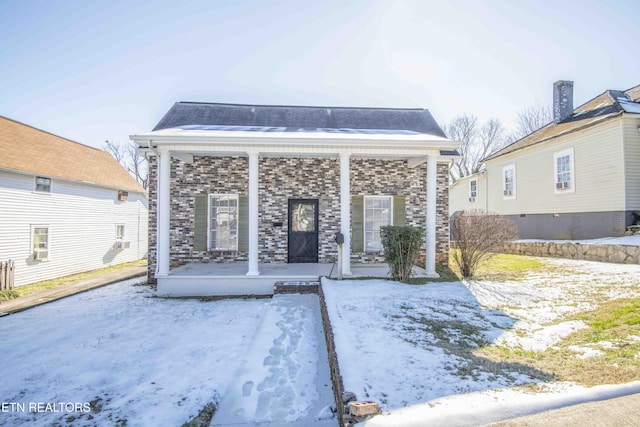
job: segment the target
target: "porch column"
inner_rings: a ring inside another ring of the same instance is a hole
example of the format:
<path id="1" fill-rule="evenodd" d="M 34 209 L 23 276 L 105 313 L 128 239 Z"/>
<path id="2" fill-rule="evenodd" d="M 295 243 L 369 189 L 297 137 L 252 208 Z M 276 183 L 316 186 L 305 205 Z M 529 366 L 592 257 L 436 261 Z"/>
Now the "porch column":
<path id="1" fill-rule="evenodd" d="M 169 255 L 170 241 L 170 177 L 171 155 L 168 149 L 158 148 L 158 159 L 157 202 L 157 230 L 156 253 L 156 275 L 168 275 L 170 267 Z"/>
<path id="2" fill-rule="evenodd" d="M 436 255 L 436 208 L 437 186 L 437 158 L 433 155 L 427 155 L 427 190 L 426 213 L 426 264 L 425 268 L 426 272 L 429 276 L 438 277 L 435 267 Z"/>
<path id="3" fill-rule="evenodd" d="M 344 237 L 344 242 L 342 246 L 342 275 L 352 275 L 350 262 L 351 248 L 351 239 L 350 230 L 351 226 L 350 207 L 351 200 L 350 195 L 350 153 L 340 153 L 340 215 L 341 221 L 340 230 Z"/>
<path id="4" fill-rule="evenodd" d="M 259 276 L 259 236 L 259 223 L 258 218 L 259 212 L 258 205 L 259 201 L 258 192 L 259 170 L 259 153 L 255 152 L 248 153 L 249 167 L 249 195 L 248 206 L 249 240 L 248 269 L 247 276 Z"/>

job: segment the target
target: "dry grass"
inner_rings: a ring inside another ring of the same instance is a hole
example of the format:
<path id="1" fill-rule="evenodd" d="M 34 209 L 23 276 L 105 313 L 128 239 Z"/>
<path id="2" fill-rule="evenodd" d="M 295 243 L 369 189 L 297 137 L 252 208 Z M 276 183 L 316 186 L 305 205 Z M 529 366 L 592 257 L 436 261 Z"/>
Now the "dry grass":
<path id="1" fill-rule="evenodd" d="M 623 383 L 634 381 L 640 378 L 640 298 L 625 298 L 606 302 L 593 311 L 580 313 L 570 318 L 585 321 L 589 328 L 575 332 L 553 347 L 543 352 L 523 351 L 522 349 L 491 346 L 474 351 L 475 355 L 499 363 L 515 363 L 529 366 L 539 371 L 550 373 L 558 381 L 569 381 L 588 386 Z M 598 351 L 598 354 L 583 358 L 583 351 Z"/>
<path id="2" fill-rule="evenodd" d="M 118 270 L 127 267 L 147 265 L 147 260 L 140 260 L 132 262 L 125 263 L 77 274 L 54 279 L 30 284 L 17 287 L 12 291 L 0 291 L 0 300 L 6 300 L 16 298 L 20 296 L 27 295 L 42 290 L 56 287 L 67 283 L 90 278 L 109 272 Z"/>

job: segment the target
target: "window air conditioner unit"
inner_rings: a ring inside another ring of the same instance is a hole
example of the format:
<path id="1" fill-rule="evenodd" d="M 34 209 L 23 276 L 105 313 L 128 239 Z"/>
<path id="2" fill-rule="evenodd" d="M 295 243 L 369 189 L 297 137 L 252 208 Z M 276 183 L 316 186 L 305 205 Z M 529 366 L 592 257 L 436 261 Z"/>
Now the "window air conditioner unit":
<path id="1" fill-rule="evenodd" d="M 563 181 L 565 182 L 557 182 L 556 185 L 556 189 L 566 189 L 570 188 L 570 183 L 567 181 Z"/>
<path id="2" fill-rule="evenodd" d="M 503 193 L 504 196 L 512 196 L 512 192 L 509 190 L 504 190 Z"/>
<path id="3" fill-rule="evenodd" d="M 126 191 L 118 191 L 118 200 L 121 201 L 127 201 L 128 197 L 128 192 Z"/>
<path id="4" fill-rule="evenodd" d="M 115 249 L 118 250 L 126 249 L 130 248 L 130 242 L 118 241 L 116 241 L 115 245 Z"/>
<path id="5" fill-rule="evenodd" d="M 475 202 L 476 200 L 476 198 L 474 197 L 470 197 L 469 200 L 469 202 Z"/>
<path id="6" fill-rule="evenodd" d="M 42 249 L 36 249 L 34 252 L 34 260 L 38 261 L 42 261 L 47 259 L 48 257 L 48 250 Z"/>

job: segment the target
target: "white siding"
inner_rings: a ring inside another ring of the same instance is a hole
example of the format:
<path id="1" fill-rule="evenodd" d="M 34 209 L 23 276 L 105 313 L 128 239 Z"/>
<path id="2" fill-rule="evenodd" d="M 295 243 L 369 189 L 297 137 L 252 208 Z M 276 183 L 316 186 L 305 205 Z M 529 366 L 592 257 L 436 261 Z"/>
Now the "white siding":
<path id="1" fill-rule="evenodd" d="M 117 201 L 117 191 L 85 184 L 52 179 L 51 193 L 34 193 L 34 176 L 0 171 L 0 260 L 13 259 L 16 265 L 15 279 L 16 285 L 21 285 L 144 258 L 147 251 L 147 201 L 144 195 L 130 192 L 128 202 Z M 49 256 L 47 261 L 34 261 L 31 239 L 31 225 L 49 225 Z M 130 243 L 130 248 L 119 251 L 114 250 L 116 224 L 125 224 L 126 235 L 124 239 Z"/>
<path id="2" fill-rule="evenodd" d="M 640 210 L 640 131 L 638 128 L 640 125 L 640 118 L 637 116 L 626 116 L 621 124 L 624 137 L 625 157 L 625 166 L 626 210 Z"/>
<path id="3" fill-rule="evenodd" d="M 461 178 L 450 187 L 449 194 L 449 212 L 452 214 L 457 211 L 462 211 L 474 209 L 487 209 L 487 186 L 486 174 L 481 173 L 470 176 Z M 475 201 L 470 201 L 470 180 L 477 180 L 477 195 Z"/>
<path id="4" fill-rule="evenodd" d="M 513 215 L 522 214 L 600 212 L 624 210 L 625 206 L 623 155 L 621 129 L 616 119 L 606 123 L 506 155 L 492 161 L 487 166 L 487 174 L 489 185 L 489 209 L 500 213 Z M 575 191 L 557 194 L 555 190 L 554 163 L 554 153 L 574 148 Z M 502 173 L 503 167 L 514 163 L 516 167 L 516 199 L 504 199 L 502 192 Z"/>

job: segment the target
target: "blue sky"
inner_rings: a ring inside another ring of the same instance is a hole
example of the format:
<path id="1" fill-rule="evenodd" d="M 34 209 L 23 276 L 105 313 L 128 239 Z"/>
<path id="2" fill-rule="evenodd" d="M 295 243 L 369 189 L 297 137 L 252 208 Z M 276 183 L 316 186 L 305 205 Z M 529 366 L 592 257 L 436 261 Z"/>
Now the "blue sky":
<path id="1" fill-rule="evenodd" d="M 1 0 L 0 5 L 0 114 L 85 144 L 100 147 L 105 139 L 123 143 L 129 135 L 149 131 L 175 101 L 194 101 L 268 104 L 428 108 L 441 125 L 466 112 L 484 119 L 495 117 L 512 126 L 517 112 L 537 102 L 550 106 L 553 81 L 574 80 L 574 104 L 578 106 L 607 89 L 627 89 L 640 83 L 640 1 L 482 0 L 433 1 L 429 0 L 306 0 L 121 1 L 117 0 Z"/>

